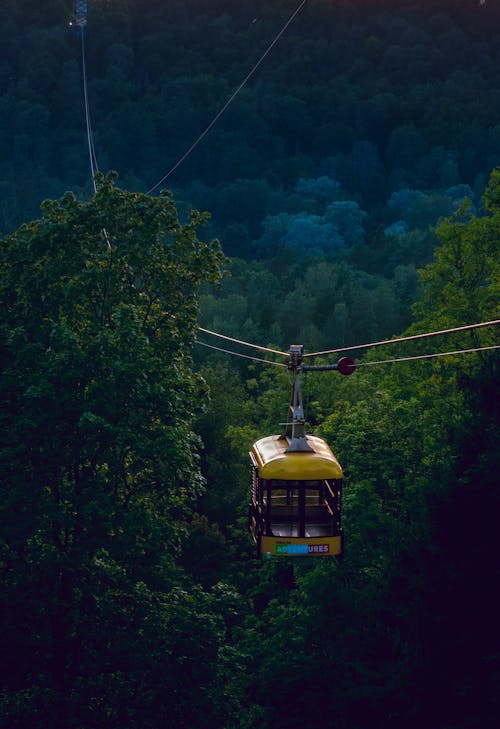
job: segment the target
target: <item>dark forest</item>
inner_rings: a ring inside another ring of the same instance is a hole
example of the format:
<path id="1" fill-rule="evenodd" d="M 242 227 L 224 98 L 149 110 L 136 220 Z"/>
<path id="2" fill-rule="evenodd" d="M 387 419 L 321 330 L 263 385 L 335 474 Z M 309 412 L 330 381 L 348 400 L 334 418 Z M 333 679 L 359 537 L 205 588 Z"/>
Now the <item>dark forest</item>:
<path id="1" fill-rule="evenodd" d="M 75 4 L 66 0 L 3 0 L 0 9 L 0 489 L 0 643 L 2 647 L 0 726 L 45 729 L 183 728 L 196 729 L 378 729 L 490 729 L 500 713 L 499 568 L 498 329 L 495 324 L 464 331 L 459 327 L 500 320 L 500 5 L 492 0 L 309 0 L 285 28 L 300 0 L 89 0 L 85 25 L 75 24 Z M 250 481 L 249 450 L 256 439 L 280 432 L 289 409 L 291 377 L 276 353 L 300 341 L 319 365 L 336 362 L 336 350 L 346 348 L 359 367 L 349 378 L 334 372 L 305 372 L 302 381 L 307 432 L 327 440 L 343 468 L 343 557 L 260 559 L 247 528 Z M 453 333 L 376 347 L 363 345 L 449 329 Z M 262 346 L 258 352 L 234 340 Z"/>

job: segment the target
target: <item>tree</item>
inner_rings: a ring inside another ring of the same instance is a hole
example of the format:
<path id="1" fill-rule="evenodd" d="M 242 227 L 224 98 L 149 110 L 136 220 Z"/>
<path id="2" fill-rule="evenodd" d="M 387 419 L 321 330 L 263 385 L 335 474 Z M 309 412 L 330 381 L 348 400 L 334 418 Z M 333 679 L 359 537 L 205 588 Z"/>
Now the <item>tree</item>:
<path id="1" fill-rule="evenodd" d="M 433 324 L 452 325 L 492 319 L 497 312 L 500 293 L 500 269 L 498 261 L 498 245 L 500 226 L 500 168 L 493 172 L 484 197 L 485 215 L 472 217 L 469 221 L 464 217 L 468 211 L 462 207 L 454 217 L 445 220 L 437 227 L 437 234 L 442 245 L 436 249 L 435 260 L 422 271 L 423 299 L 417 308 L 417 314 L 427 322 L 432 318 Z M 489 335 L 477 334 L 480 339 Z"/>
<path id="2" fill-rule="evenodd" d="M 497 516 L 499 511 L 498 474 L 499 467 L 498 442 L 500 427 L 496 402 L 498 391 L 498 353 L 485 351 L 452 360 L 448 366 L 435 367 L 434 383 L 443 403 L 447 388 L 460 392 L 463 401 L 459 425 L 451 435 L 453 466 L 450 478 L 445 484 L 447 498 L 433 498 L 431 527 L 437 556 L 429 568 L 424 628 L 429 637 L 429 651 L 424 669 L 426 694 L 425 703 L 439 707 L 434 715 L 437 725 L 445 721 L 457 726 L 494 726 L 491 717 L 497 712 L 497 689 L 491 666 L 499 663 L 498 645 L 494 642 L 499 604 L 498 597 L 491 592 L 490 585 L 499 578 L 498 569 L 492 558 L 497 542 Z M 500 302 L 499 234 L 500 230 L 500 168 L 492 173 L 484 198 L 484 215 L 467 218 L 464 209 L 438 226 L 437 234 L 441 244 L 435 252 L 435 260 L 421 272 L 423 296 L 415 310 L 418 317 L 418 326 L 433 329 L 498 318 Z M 449 349 L 495 345 L 499 340 L 494 327 L 463 334 L 447 344 Z M 466 533 L 471 549 L 461 550 L 461 538 Z M 474 667 L 472 674 L 465 666 Z"/>
<path id="3" fill-rule="evenodd" d="M 173 592 L 177 573 L 174 560 L 180 533 L 176 522 L 189 512 L 189 503 L 202 489 L 192 423 L 205 391 L 202 379 L 192 373 L 190 355 L 197 318 L 197 293 L 200 282 L 217 280 L 222 259 L 217 243 L 207 244 L 197 239 L 196 230 L 205 217 L 194 211 L 187 223 L 181 224 L 169 193 L 154 198 L 117 189 L 111 177 L 98 179 L 98 190 L 91 202 L 79 203 L 72 194 L 43 204 L 41 219 L 25 225 L 2 242 L 0 277 L 1 326 L 1 506 L 2 638 L 10 668 L 3 711 L 13 727 L 17 722 L 47 726 L 115 725 L 115 720 L 132 726 L 138 705 L 146 716 L 154 705 L 157 718 L 163 716 L 174 700 L 167 687 L 179 659 L 175 646 L 183 627 L 164 633 L 169 603 L 182 604 Z M 200 646 L 219 643 L 217 623 L 203 625 Z M 133 696 L 140 690 L 141 673 L 165 676 L 150 683 L 135 704 Z M 177 690 L 177 711 L 194 717 L 197 704 L 181 699 Z M 211 672 L 201 655 L 193 659 L 202 671 Z M 201 598 L 190 601 L 194 616 Z"/>
<path id="4" fill-rule="evenodd" d="M 261 706 L 263 726 L 313 727 L 330 715 L 338 728 L 376 725 L 449 727 L 494 726 L 498 707 L 498 646 L 495 641 L 499 604 L 490 584 L 499 578 L 495 555 L 499 506 L 498 483 L 498 409 L 494 406 L 498 377 L 498 355 L 486 352 L 468 357 L 395 364 L 392 368 L 366 367 L 345 380 L 326 373 L 307 379 L 307 389 L 327 416 L 318 427 L 344 466 L 345 482 L 343 517 L 345 548 L 342 564 L 327 561 L 296 569 L 297 587 L 285 598 L 267 585 L 267 606 L 246 622 L 238 647 L 249 655 L 246 695 L 250 712 Z M 424 295 L 416 310 L 415 332 L 466 322 L 476 301 L 476 320 L 498 315 L 498 225 L 500 174 L 495 171 L 485 196 L 485 216 L 468 220 L 463 211 L 438 227 L 441 244 L 432 263 L 421 272 Z M 476 333 L 478 344 L 495 342 L 492 330 Z M 376 349 L 366 357 L 366 364 L 381 358 Z M 466 332 L 452 346 L 468 346 Z M 259 590 L 265 589 L 264 572 Z M 412 344 L 420 352 L 422 343 Z"/>

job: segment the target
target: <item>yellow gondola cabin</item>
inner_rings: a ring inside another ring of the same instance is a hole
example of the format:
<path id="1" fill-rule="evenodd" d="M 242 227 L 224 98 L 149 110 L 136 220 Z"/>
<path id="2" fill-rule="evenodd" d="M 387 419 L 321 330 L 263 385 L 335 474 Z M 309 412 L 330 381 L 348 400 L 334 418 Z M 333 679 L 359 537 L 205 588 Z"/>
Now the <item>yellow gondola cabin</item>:
<path id="1" fill-rule="evenodd" d="M 290 450 L 290 438 L 274 435 L 256 441 L 250 452 L 252 467 L 252 495 L 249 510 L 249 529 L 257 546 L 258 554 L 264 557 L 285 556 L 303 557 L 340 556 L 342 552 L 341 503 L 342 481 L 342 469 L 326 442 L 318 437 L 305 436 L 308 449 Z"/>
<path id="2" fill-rule="evenodd" d="M 304 349 L 302 345 L 291 345 L 289 367 L 294 374 L 289 419 L 283 435 L 274 435 L 260 439 L 254 443 L 250 452 L 252 472 L 251 501 L 249 505 L 249 530 L 257 547 L 258 555 L 266 557 L 339 557 L 343 550 L 343 538 L 341 522 L 342 469 L 327 443 L 320 438 L 306 434 L 300 382 L 300 370 L 337 370 L 344 375 L 350 375 L 355 369 L 355 362 L 344 356 L 336 365 L 318 366 L 303 366 Z"/>

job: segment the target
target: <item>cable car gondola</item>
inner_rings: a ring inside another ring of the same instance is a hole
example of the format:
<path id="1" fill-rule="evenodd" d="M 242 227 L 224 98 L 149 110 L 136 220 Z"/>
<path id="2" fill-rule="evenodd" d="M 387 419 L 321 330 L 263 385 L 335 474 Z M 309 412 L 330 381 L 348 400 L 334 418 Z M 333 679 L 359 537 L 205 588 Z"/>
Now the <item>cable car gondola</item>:
<path id="1" fill-rule="evenodd" d="M 294 379 L 290 412 L 291 416 L 282 435 L 273 435 L 260 439 L 253 444 L 250 453 L 252 472 L 252 489 L 249 507 L 249 530 L 257 547 L 258 555 L 262 557 L 339 557 L 343 550 L 343 536 L 341 522 L 342 468 L 324 439 L 306 434 L 300 383 L 300 371 L 308 369 L 336 369 L 345 374 L 351 374 L 356 367 L 350 358 L 342 358 L 338 364 L 326 367 L 302 366 L 303 345 L 291 345 L 289 367 L 294 373 Z"/>

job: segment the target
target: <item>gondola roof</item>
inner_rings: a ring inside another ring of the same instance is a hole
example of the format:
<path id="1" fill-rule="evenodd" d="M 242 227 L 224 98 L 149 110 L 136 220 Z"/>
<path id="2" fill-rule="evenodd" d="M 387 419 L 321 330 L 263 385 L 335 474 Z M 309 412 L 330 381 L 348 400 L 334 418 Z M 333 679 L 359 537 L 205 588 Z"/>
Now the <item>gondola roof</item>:
<path id="1" fill-rule="evenodd" d="M 277 435 L 272 435 L 259 440 L 253 444 L 251 453 L 256 464 L 261 478 L 265 479 L 296 480 L 340 479 L 343 475 L 342 469 L 327 443 L 323 439 L 308 435 L 307 442 L 312 450 L 304 452 L 286 452 L 289 442 L 287 438 Z"/>

